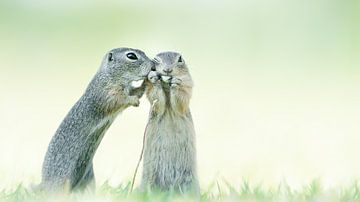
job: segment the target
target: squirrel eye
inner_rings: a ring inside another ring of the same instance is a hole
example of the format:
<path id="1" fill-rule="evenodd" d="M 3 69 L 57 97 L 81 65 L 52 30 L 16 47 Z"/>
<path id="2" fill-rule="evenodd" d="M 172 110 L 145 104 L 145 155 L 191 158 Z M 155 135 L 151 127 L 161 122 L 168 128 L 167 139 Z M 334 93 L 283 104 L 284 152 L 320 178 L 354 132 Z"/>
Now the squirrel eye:
<path id="1" fill-rule="evenodd" d="M 178 62 L 180 63 L 184 61 L 183 60 L 181 56 L 178 58 Z"/>
<path id="2" fill-rule="evenodd" d="M 114 60 L 113 55 L 113 53 L 109 53 L 108 56 L 108 61 L 113 61 Z"/>
<path id="3" fill-rule="evenodd" d="M 131 60 L 137 60 L 138 59 L 136 55 L 133 53 L 128 53 L 126 54 L 127 58 L 129 58 Z"/>

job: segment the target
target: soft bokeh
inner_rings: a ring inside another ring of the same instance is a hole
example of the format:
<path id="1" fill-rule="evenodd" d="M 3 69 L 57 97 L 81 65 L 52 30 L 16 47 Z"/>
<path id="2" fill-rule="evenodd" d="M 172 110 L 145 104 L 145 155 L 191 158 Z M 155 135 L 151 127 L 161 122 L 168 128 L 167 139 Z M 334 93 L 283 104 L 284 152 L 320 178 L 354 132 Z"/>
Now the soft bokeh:
<path id="1" fill-rule="evenodd" d="M 246 179 L 251 182 L 274 186 L 283 181 L 296 187 L 318 178 L 327 186 L 348 183 L 360 178 L 360 3 L 356 0 L 288 0 L 198 1 L 89 1 L 1 0 L 0 8 L 0 187 L 8 187 L 18 183 L 39 183 L 42 161 L 51 137 L 68 111 L 81 95 L 97 69 L 105 52 L 112 48 L 125 46 L 143 49 L 150 58 L 162 50 L 174 50 L 182 53 L 191 70 L 195 83 L 194 94 L 191 104 L 197 135 L 199 177 L 203 187 L 216 180 L 225 179 L 236 186 Z M 130 108 L 118 117 L 106 134 L 97 152 L 94 161 L 96 179 L 99 184 L 107 180 L 113 185 L 130 180 L 137 162 L 149 109 L 148 101 L 143 97 L 140 108 Z"/>

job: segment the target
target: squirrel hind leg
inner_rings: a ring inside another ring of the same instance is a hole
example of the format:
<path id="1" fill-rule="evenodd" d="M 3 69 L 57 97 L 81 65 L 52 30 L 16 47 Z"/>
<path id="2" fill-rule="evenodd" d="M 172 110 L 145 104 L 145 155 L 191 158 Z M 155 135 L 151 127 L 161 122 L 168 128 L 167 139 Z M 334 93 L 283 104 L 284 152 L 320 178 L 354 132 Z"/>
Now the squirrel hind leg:
<path id="1" fill-rule="evenodd" d="M 93 165 L 91 165 L 91 166 L 87 172 L 84 175 L 79 182 L 75 185 L 73 189 L 79 191 L 95 191 L 95 178 L 94 174 Z"/>

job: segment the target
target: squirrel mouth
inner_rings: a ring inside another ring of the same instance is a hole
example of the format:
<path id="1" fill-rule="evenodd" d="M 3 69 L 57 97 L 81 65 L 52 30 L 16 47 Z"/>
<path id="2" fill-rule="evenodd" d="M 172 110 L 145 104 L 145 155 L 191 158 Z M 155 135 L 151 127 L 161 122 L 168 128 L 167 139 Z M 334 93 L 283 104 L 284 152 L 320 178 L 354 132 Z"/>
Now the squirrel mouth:
<path id="1" fill-rule="evenodd" d="M 144 82 L 144 79 L 139 79 L 141 80 L 135 80 L 131 82 L 131 86 L 134 88 L 138 88 L 141 87 Z"/>

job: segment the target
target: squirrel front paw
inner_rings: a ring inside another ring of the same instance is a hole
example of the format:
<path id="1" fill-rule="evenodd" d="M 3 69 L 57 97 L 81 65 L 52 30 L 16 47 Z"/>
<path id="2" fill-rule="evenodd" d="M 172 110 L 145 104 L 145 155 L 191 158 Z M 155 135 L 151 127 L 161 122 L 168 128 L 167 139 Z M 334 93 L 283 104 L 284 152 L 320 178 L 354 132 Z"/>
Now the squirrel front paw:
<path id="1" fill-rule="evenodd" d="M 134 96 L 134 95 L 138 97 L 139 98 L 141 98 L 143 95 L 145 91 L 145 85 L 142 85 L 141 87 L 133 89 L 130 89 L 129 94 L 130 96 Z"/>
<path id="2" fill-rule="evenodd" d="M 132 106 L 137 107 L 140 105 L 139 97 L 137 96 L 129 96 L 128 99 L 128 104 Z"/>
<path id="3" fill-rule="evenodd" d="M 172 77 L 169 83 L 170 85 L 170 87 L 174 88 L 179 86 L 182 82 L 182 80 L 178 78 Z"/>
<path id="4" fill-rule="evenodd" d="M 159 73 L 155 71 L 151 71 L 148 75 L 148 79 L 152 84 L 153 82 L 153 84 L 158 82 L 160 79 L 160 77 Z"/>

